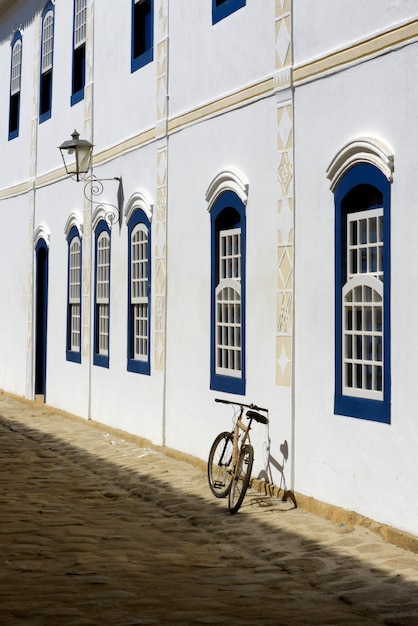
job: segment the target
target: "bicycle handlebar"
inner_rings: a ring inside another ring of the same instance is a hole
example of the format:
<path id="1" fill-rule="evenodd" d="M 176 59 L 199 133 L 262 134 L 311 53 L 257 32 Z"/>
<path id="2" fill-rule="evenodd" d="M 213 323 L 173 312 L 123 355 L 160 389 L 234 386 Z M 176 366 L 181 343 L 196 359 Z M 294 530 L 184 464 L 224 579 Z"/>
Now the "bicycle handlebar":
<path id="1" fill-rule="evenodd" d="M 246 404 L 239 402 L 231 401 L 223 399 L 215 398 L 215 402 L 223 403 L 227 404 L 231 404 L 239 406 L 248 408 L 254 410 L 262 411 L 264 412 L 268 412 L 268 410 L 269 409 L 260 407 L 254 404 Z"/>

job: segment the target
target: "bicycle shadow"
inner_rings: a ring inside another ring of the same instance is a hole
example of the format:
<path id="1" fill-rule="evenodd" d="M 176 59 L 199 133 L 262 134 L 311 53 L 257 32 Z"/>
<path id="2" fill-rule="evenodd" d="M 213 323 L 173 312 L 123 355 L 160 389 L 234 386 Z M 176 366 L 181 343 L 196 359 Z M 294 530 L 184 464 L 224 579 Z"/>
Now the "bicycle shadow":
<path id="1" fill-rule="evenodd" d="M 280 444 L 279 449 L 282 458 L 281 462 L 271 454 L 271 439 L 269 435 L 266 447 L 266 464 L 265 469 L 261 470 L 258 475 L 254 485 L 258 490 L 264 492 L 267 496 L 276 497 L 283 501 L 290 500 L 293 504 L 293 508 L 297 508 L 297 502 L 294 494 L 292 490 L 288 489 L 286 481 L 285 466 L 289 457 L 289 447 L 286 439 Z M 279 476 L 279 481 L 275 480 L 274 471 L 275 469 L 275 474 Z"/>

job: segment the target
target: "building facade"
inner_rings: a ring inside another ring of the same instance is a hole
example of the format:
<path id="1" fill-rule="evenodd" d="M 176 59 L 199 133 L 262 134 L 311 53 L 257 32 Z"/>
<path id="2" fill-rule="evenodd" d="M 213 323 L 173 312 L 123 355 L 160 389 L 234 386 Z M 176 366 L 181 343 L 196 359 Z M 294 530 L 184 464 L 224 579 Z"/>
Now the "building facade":
<path id="1" fill-rule="evenodd" d="M 418 535 L 418 512 L 410 494 L 415 492 L 415 355 L 413 241 L 414 223 L 415 111 L 418 93 L 414 78 L 418 40 L 418 15 L 414 0 L 350 2 L 295 0 L 121 0 L 109 9 L 109 0 L 0 1 L 0 63 L 3 68 L 0 189 L 2 278 L 0 388 L 22 397 L 38 398 L 52 406 L 205 459 L 215 435 L 231 423 L 232 413 L 213 402 L 217 396 L 269 407 L 270 425 L 254 428 L 255 476 Z M 65 172 L 58 148 L 74 131 L 94 145 L 92 170 L 78 183 Z"/>

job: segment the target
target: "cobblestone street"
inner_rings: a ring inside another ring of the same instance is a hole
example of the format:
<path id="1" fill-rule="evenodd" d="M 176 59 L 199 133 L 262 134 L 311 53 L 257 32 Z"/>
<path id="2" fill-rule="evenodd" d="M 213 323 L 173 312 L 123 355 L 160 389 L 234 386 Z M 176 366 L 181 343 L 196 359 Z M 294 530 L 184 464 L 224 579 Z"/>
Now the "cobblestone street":
<path id="1" fill-rule="evenodd" d="M 197 467 L 94 425 L 56 413 L 41 405 L 20 402 L 5 395 L 0 396 L 0 497 L 1 512 L 0 539 L 0 625 L 73 626 L 157 624 L 326 625 L 380 624 L 406 626 L 418 625 L 418 556 L 389 544 L 367 529 L 337 525 L 274 499 L 250 491 L 238 515 L 229 515 L 226 501 L 214 499 L 209 490 L 203 466 Z"/>

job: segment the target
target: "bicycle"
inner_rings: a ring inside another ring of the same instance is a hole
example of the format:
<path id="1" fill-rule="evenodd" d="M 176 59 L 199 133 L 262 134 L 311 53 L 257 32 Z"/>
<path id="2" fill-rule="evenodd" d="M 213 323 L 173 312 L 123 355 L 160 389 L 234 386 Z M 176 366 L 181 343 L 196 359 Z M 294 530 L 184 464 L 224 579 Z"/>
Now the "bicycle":
<path id="1" fill-rule="evenodd" d="M 251 475 L 254 457 L 254 451 L 249 434 L 253 420 L 264 425 L 268 424 L 268 417 L 261 415 L 259 411 L 268 413 L 268 409 L 262 408 L 252 404 L 246 404 L 215 398 L 215 402 L 229 404 L 239 407 L 234 416 L 235 424 L 231 432 L 222 432 L 216 437 L 211 447 L 208 460 L 208 480 L 210 489 L 216 497 L 221 498 L 228 496 L 228 507 L 231 514 L 236 513 L 240 508 L 251 480 Z M 244 424 L 242 420 L 245 408 L 249 409 L 246 413 L 248 424 Z"/>

